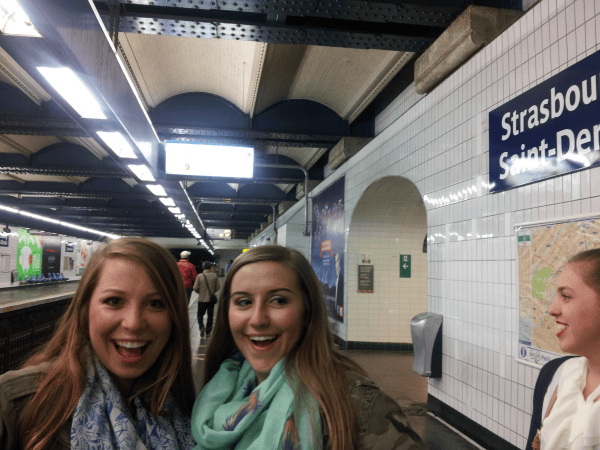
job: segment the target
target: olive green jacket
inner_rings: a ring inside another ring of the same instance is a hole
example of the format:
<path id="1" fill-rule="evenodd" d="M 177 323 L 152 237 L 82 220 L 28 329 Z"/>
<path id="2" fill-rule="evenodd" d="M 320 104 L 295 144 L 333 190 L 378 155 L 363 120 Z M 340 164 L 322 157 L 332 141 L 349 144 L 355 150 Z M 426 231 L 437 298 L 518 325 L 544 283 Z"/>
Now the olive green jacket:
<path id="1" fill-rule="evenodd" d="M 19 450 L 23 447 L 19 441 L 18 428 L 17 424 L 20 416 L 37 391 L 42 377 L 46 374 L 49 367 L 49 362 L 38 366 L 30 367 L 16 371 L 10 371 L 0 376 L 0 450 Z M 70 449 L 70 423 L 61 429 L 52 442 L 51 450 L 63 450 Z"/>
<path id="2" fill-rule="evenodd" d="M 366 377 L 353 372 L 349 372 L 351 396 L 358 412 L 358 441 L 356 450 L 422 450 L 426 449 L 420 438 L 410 426 L 406 416 L 398 404 L 381 390 L 373 381 Z M 330 449 L 329 434 L 323 419 L 324 429 L 324 449 Z"/>

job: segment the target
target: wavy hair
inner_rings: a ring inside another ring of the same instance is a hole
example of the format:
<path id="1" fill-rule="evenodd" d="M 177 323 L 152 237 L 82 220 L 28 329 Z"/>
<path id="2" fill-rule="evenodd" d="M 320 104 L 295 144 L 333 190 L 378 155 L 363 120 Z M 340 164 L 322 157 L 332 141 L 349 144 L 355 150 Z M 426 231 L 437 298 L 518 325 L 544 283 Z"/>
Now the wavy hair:
<path id="1" fill-rule="evenodd" d="M 579 253 L 569 259 L 568 264 L 581 264 L 582 269 L 581 274 L 585 283 L 590 287 L 600 296 L 600 248 L 588 250 Z"/>
<path id="2" fill-rule="evenodd" d="M 104 245 L 93 254 L 86 268 L 73 298 L 49 342 L 25 362 L 24 367 L 35 366 L 49 362 L 49 371 L 42 378 L 39 387 L 19 423 L 20 440 L 25 450 L 41 450 L 50 448 L 54 437 L 65 424 L 70 420 L 86 385 L 87 350 L 89 343 L 89 306 L 91 297 L 98 283 L 103 267 L 113 259 L 122 258 L 140 266 L 154 283 L 164 302 L 172 323 L 172 330 L 168 341 L 160 356 L 151 368 L 135 381 L 129 398 L 124 400 L 130 404 L 136 396 L 146 403 L 155 418 L 160 414 L 169 392 L 173 394 L 177 403 L 185 414 L 190 415 L 195 395 L 191 367 L 190 331 L 186 292 L 180 272 L 173 256 L 164 248 L 149 240 L 141 238 L 122 238 Z"/>
<path id="3" fill-rule="evenodd" d="M 301 383 L 300 390 L 308 389 L 318 402 L 325 417 L 329 431 L 332 450 L 344 450 L 355 448 L 357 432 L 357 412 L 350 395 L 348 371 L 354 371 L 365 375 L 363 369 L 348 358 L 342 355 L 334 348 L 333 337 L 328 321 L 325 302 L 320 287 L 319 281 L 310 264 L 302 254 L 296 250 L 274 245 L 256 247 L 236 258 L 227 275 L 222 291 L 213 333 L 207 349 L 204 371 L 203 387 L 213 378 L 222 363 L 238 351 L 232 335 L 228 317 L 232 281 L 239 270 L 246 265 L 259 262 L 277 262 L 288 267 L 295 273 L 303 295 L 305 317 L 298 320 L 304 320 L 305 330 L 298 342 L 286 357 L 286 373 L 297 375 Z"/>

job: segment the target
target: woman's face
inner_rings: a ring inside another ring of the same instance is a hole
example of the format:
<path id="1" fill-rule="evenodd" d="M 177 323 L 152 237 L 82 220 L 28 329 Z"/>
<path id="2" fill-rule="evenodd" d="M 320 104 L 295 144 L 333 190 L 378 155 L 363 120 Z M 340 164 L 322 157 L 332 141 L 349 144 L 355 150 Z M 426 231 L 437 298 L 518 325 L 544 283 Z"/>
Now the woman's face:
<path id="1" fill-rule="evenodd" d="M 244 266 L 235 274 L 231 284 L 231 294 L 229 302 L 229 323 L 235 343 L 257 374 L 257 380 L 259 384 L 268 377 L 271 370 L 294 347 L 301 337 L 304 326 L 304 310 L 303 295 L 296 276 L 290 268 L 277 262 L 256 262 Z"/>
<path id="2" fill-rule="evenodd" d="M 555 317 L 558 328 L 558 336 L 560 343 L 560 347 L 562 351 L 583 356 L 597 355 L 600 350 L 600 300 L 595 290 L 588 286 L 580 274 L 584 268 L 581 263 L 568 264 L 559 277 L 557 288 L 557 296 L 550 306 L 548 313 Z"/>
<path id="3" fill-rule="evenodd" d="M 170 337 L 172 324 L 165 302 L 142 267 L 132 261 L 122 258 L 112 258 L 105 262 L 97 285 L 91 296 L 89 311 L 89 334 L 92 347 L 102 363 L 111 375 L 122 393 L 128 393 L 137 377 L 142 375 L 156 362 Z"/>

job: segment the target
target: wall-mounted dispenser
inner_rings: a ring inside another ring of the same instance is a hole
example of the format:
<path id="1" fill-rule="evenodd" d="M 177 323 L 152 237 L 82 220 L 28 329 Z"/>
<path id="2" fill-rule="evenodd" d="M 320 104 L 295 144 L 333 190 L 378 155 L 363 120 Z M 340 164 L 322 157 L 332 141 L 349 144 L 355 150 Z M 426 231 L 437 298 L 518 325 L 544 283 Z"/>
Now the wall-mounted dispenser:
<path id="1" fill-rule="evenodd" d="M 411 331 L 414 349 L 413 370 L 421 376 L 436 378 L 442 376 L 442 326 L 443 316 L 439 314 L 425 312 L 414 316 L 411 321 Z"/>

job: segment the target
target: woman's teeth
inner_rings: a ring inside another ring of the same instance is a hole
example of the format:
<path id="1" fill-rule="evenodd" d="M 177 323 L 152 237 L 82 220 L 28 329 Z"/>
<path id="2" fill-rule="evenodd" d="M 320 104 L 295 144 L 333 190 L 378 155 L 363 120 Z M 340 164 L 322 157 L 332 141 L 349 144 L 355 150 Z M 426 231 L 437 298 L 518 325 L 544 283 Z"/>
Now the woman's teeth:
<path id="1" fill-rule="evenodd" d="M 251 337 L 250 339 L 253 341 L 264 341 L 273 340 L 277 337 L 275 336 L 264 336 L 260 337 Z"/>
<path id="2" fill-rule="evenodd" d="M 115 341 L 117 345 L 122 347 L 131 349 L 134 348 L 139 348 L 143 347 L 148 343 L 146 342 L 138 342 L 120 341 L 116 340 L 118 341 Z"/>
<path id="3" fill-rule="evenodd" d="M 566 329 L 567 325 L 563 324 L 557 323 L 557 328 L 558 326 L 559 332 L 565 331 L 564 330 Z"/>

